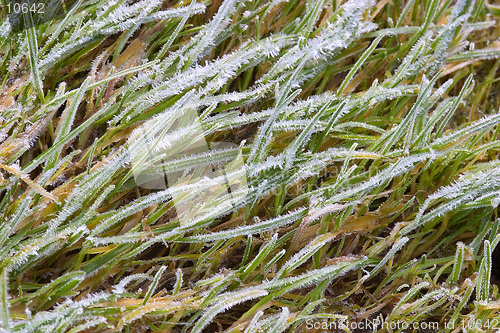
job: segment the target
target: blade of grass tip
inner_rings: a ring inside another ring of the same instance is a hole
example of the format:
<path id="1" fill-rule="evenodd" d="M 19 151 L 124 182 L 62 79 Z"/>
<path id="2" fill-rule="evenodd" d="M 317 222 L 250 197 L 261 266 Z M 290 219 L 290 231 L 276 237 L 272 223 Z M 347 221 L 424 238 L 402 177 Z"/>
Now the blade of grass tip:
<path id="1" fill-rule="evenodd" d="M 71 132 L 71 128 L 73 124 L 77 110 L 86 92 L 90 81 L 89 76 L 82 84 L 76 95 L 71 102 L 69 106 L 63 113 L 60 120 L 56 130 L 56 137 L 54 141 L 54 145 L 59 144 L 65 136 L 67 136 Z M 44 171 L 46 171 L 54 166 L 59 158 L 62 152 L 63 146 L 60 146 L 52 155 L 47 162 L 45 166 Z"/>
<path id="2" fill-rule="evenodd" d="M 402 12 L 401 13 L 395 26 L 395 27 L 399 27 L 402 25 L 403 21 L 406 17 L 408 13 L 414 4 L 414 2 L 417 0 L 410 0 L 406 5 Z"/>
<path id="3" fill-rule="evenodd" d="M 301 23 L 297 27 L 295 30 L 295 33 L 301 33 L 304 37 L 300 43 L 300 46 L 304 46 L 306 43 L 315 24 L 318 20 L 318 18 L 322 11 L 325 0 L 315 0 L 311 1 L 308 1 L 306 5 L 306 9 L 309 9 L 309 12 Z"/>
<path id="4" fill-rule="evenodd" d="M 9 278 L 7 268 L 3 267 L 0 272 L 0 296 L 1 328 L 5 329 L 5 332 L 10 332 L 10 318 L 9 309 L 8 292 L 8 288 Z"/>
<path id="5" fill-rule="evenodd" d="M 194 333 L 199 333 L 211 322 L 216 315 L 240 303 L 258 298 L 261 298 L 268 295 L 268 292 L 264 290 L 246 290 L 239 292 L 235 293 L 231 293 L 227 296 L 222 299 L 213 306 L 208 309 L 197 322 L 193 328 L 191 332 Z"/>
<path id="6" fill-rule="evenodd" d="M 216 35 L 221 33 L 220 28 L 223 24 L 224 20 L 228 19 L 235 8 L 240 5 L 241 2 L 234 0 L 228 0 L 222 2 L 213 18 L 205 27 L 200 33 L 201 37 L 198 41 L 189 52 L 185 63 L 182 69 L 184 71 L 188 69 L 192 64 L 200 59 L 202 54 L 207 51 L 206 49 L 209 44 L 218 45 L 215 43 Z"/>
<path id="7" fill-rule="evenodd" d="M 413 35 L 411 39 L 401 47 L 394 59 L 401 59 L 403 53 L 407 51 L 419 38 L 427 32 L 430 24 L 436 13 L 438 8 L 437 8 L 440 1 L 436 0 L 431 0 L 427 9 L 426 10 L 426 14 L 424 23 L 421 29 L 417 33 Z M 418 2 L 417 5 L 418 7 Z"/>
<path id="8" fill-rule="evenodd" d="M 32 74 L 33 78 L 33 82 L 39 96 L 41 103 L 43 104 L 45 103 L 45 99 L 43 91 L 43 84 L 41 79 L 39 70 L 38 65 L 38 48 L 36 34 L 32 16 L 30 11 L 28 11 L 24 14 L 24 18 L 28 24 L 28 29 L 26 29 L 28 39 L 29 55 L 29 60 Z"/>
<path id="9" fill-rule="evenodd" d="M 271 131 L 272 133 L 272 126 L 280 114 L 282 109 L 292 102 L 294 98 L 300 94 L 301 89 L 299 89 L 292 91 L 294 81 L 298 77 L 300 72 L 304 67 L 308 59 L 305 56 L 299 63 L 289 78 L 287 78 L 280 90 L 280 85 L 276 83 L 275 92 L 276 106 L 272 114 L 261 127 L 258 135 L 252 147 L 248 160 L 248 164 L 255 164 L 263 160 L 267 156 L 264 153 L 268 143 L 272 138 Z"/>
<path id="10" fill-rule="evenodd" d="M 108 81 L 102 86 L 100 91 L 94 103 L 94 108 L 98 108 L 100 104 L 105 92 L 108 91 L 108 87 L 110 82 Z M 113 66 L 112 66 L 109 71 L 109 74 L 107 75 L 111 76 L 115 73 L 113 72 L 117 69 Z M 82 140 L 86 138 L 86 137 L 87 136 L 83 135 L 81 136 Z M 83 141 L 79 141 L 79 145 L 83 144 Z M 126 97 L 122 97 L 122 99 L 124 98 Z M 121 103 L 123 102 L 121 101 L 120 101 Z"/>
<path id="11" fill-rule="evenodd" d="M 293 92 L 289 95 L 287 99 L 282 99 L 284 94 L 281 95 L 280 99 L 277 104 L 276 108 L 272 114 L 260 128 L 259 133 L 255 142 L 252 146 L 250 154 L 248 158 L 248 164 L 256 164 L 261 161 L 266 157 L 265 151 L 269 141 L 274 137 L 271 134 L 273 124 L 281 113 L 282 109 L 289 103 L 297 96 L 298 96 L 301 91 L 300 89 Z M 277 90 L 276 94 L 279 95 L 280 94 Z"/>
<path id="12" fill-rule="evenodd" d="M 183 280 L 183 276 L 182 269 L 178 268 L 176 272 L 176 281 L 173 292 L 173 295 L 175 295 L 178 293 L 182 286 Z"/>
<path id="13" fill-rule="evenodd" d="M 89 126 L 94 123 L 98 125 L 101 116 L 105 114 L 116 105 L 113 98 L 97 111 L 76 128 L 62 138 L 60 144 L 54 144 L 23 167 L 23 171 L 28 173 L 34 170 L 39 165 L 49 159 L 50 157 L 63 143 L 68 141 L 82 132 Z M 135 67 L 133 69 L 122 71 L 112 76 L 95 83 L 88 86 L 89 90 L 124 75 L 127 75 L 145 68 L 146 68 L 158 62 L 156 60 L 143 65 Z M 50 101 L 48 105 L 45 106 L 45 110 L 55 105 L 64 101 L 77 93 L 79 89 L 75 89 L 54 100 Z"/>
<path id="14" fill-rule="evenodd" d="M 356 149 L 358 145 L 358 144 L 356 141 L 355 144 L 354 142 L 349 150 L 348 154 L 345 159 L 339 173 L 339 179 L 340 177 L 344 178 L 347 176 L 348 178 L 348 170 L 349 164 Z"/>
<path id="15" fill-rule="evenodd" d="M 80 6 L 83 1 L 84 0 L 78 0 L 76 4 L 75 3 L 67 14 L 65 14 L 64 18 L 61 22 L 56 25 L 57 26 L 56 30 L 52 33 L 51 34 L 49 39 L 45 44 L 43 48 L 40 53 L 42 53 L 42 54 L 50 47 L 52 43 L 58 39 L 60 33 L 67 27 L 67 23 L 70 18 L 73 18 L 73 15 Z"/>
<path id="16" fill-rule="evenodd" d="M 217 277 L 214 279 L 209 279 L 205 285 L 210 286 L 210 290 L 207 295 L 203 297 L 203 301 L 200 305 L 200 308 L 204 308 L 207 304 L 213 304 L 220 296 L 221 292 L 227 289 L 227 285 L 233 280 L 233 273 L 222 277 Z"/>
<path id="17" fill-rule="evenodd" d="M 288 307 L 284 307 L 282 313 L 278 316 L 276 321 L 271 322 L 269 326 L 270 330 L 266 330 L 267 332 L 272 333 L 279 333 L 284 331 L 287 326 L 287 319 L 289 318 L 290 312 Z"/>
<path id="18" fill-rule="evenodd" d="M 166 269 L 166 266 L 162 266 L 158 271 L 155 276 L 145 296 L 143 301 L 143 305 L 146 304 L 148 300 L 149 300 L 156 288 L 162 275 Z"/>
<path id="19" fill-rule="evenodd" d="M 272 237 L 270 241 L 266 244 L 255 258 L 245 268 L 240 276 L 240 280 L 245 280 L 248 276 L 258 265 L 262 264 L 264 260 L 270 253 L 275 247 L 278 239 L 278 234 L 275 233 Z"/>
<path id="20" fill-rule="evenodd" d="M 255 277 L 252 278 L 251 281 L 259 280 L 259 279 L 265 272 L 269 267 L 275 263 L 285 255 L 286 251 L 287 250 L 283 249 L 279 252 L 267 263 L 266 264 Z"/>
<path id="21" fill-rule="evenodd" d="M 136 174 L 137 170 L 139 170 L 148 159 L 150 155 L 159 144 L 162 139 L 170 128 L 174 120 L 170 124 L 166 123 L 164 129 L 159 133 L 155 133 L 157 136 L 152 143 L 147 145 L 147 147 L 142 146 L 138 146 L 137 142 L 145 142 L 144 139 L 149 138 L 148 134 L 141 133 L 139 139 L 129 139 L 126 153 L 130 159 L 134 156 L 140 156 L 134 162 L 126 175 L 122 179 L 111 194 L 111 196 L 115 195 L 118 190 L 122 188 L 126 181 L 127 181 Z M 193 91 L 190 91 L 181 97 L 171 109 L 172 118 L 177 116 L 182 110 L 188 102 L 195 95 Z M 145 150 L 139 153 L 133 150 L 140 150 L 138 149 Z"/>
<path id="22" fill-rule="evenodd" d="M 488 299 L 490 292 L 490 282 L 492 261 L 491 260 L 491 246 L 489 241 L 485 239 L 484 244 L 483 258 L 482 258 L 479 270 L 476 288 L 477 291 L 476 296 L 477 301 L 485 301 Z"/>
<path id="23" fill-rule="evenodd" d="M 347 100 L 342 100 L 336 109 L 330 117 L 330 119 L 327 125 L 324 130 L 320 134 L 316 141 L 316 143 L 312 150 L 313 153 L 317 152 L 317 151 L 320 147 L 325 137 L 326 137 L 333 127 L 340 119 L 346 112 L 348 109 L 345 108 L 347 104 Z"/>
<path id="24" fill-rule="evenodd" d="M 425 281 L 415 285 L 406 292 L 403 298 L 395 305 L 389 318 L 391 318 L 392 314 L 396 314 L 397 311 L 406 303 L 413 297 L 419 293 L 421 289 L 429 287 L 430 283 L 426 281 Z"/>
<path id="25" fill-rule="evenodd" d="M 491 251 L 493 252 L 500 241 L 500 234 L 496 234 L 496 235 L 492 241 L 491 242 Z"/>
<path id="26" fill-rule="evenodd" d="M 263 311 L 258 311 L 253 317 L 249 324 L 245 330 L 244 333 L 250 333 L 257 332 L 258 325 L 257 324 L 260 318 L 263 314 Z"/>
<path id="27" fill-rule="evenodd" d="M 179 23 L 176 27 L 174 31 L 169 37 L 155 58 L 159 60 L 163 58 L 163 57 L 169 49 L 172 44 L 179 34 L 182 29 L 184 27 L 187 20 L 191 15 L 192 10 L 194 6 L 197 2 L 195 1 L 191 1 L 190 6 L 189 4 L 188 10 Z"/>
<path id="28" fill-rule="evenodd" d="M 297 156 L 308 141 L 312 134 L 316 124 L 330 106 L 331 102 L 324 105 L 316 114 L 311 121 L 309 121 L 306 127 L 296 138 L 289 146 L 286 153 L 285 158 L 285 168 L 289 169 L 292 165 Z"/>
<path id="29" fill-rule="evenodd" d="M 435 138 L 436 138 L 440 137 L 445 127 L 448 123 L 454 113 L 454 112 L 462 101 L 466 91 L 467 91 L 472 87 L 473 83 L 473 74 L 470 74 L 463 86 L 459 94 L 453 104 L 445 118 L 440 124 L 437 130 L 436 131 Z"/>
<path id="30" fill-rule="evenodd" d="M 457 282 L 460 275 L 461 270 L 464 256 L 464 247 L 463 243 L 459 243 L 455 255 L 453 268 L 449 278 L 450 283 L 455 283 Z"/>
<path id="31" fill-rule="evenodd" d="M 90 90 L 98 87 L 113 80 L 118 79 L 131 74 L 138 72 L 142 70 L 153 66 L 159 62 L 158 60 L 154 60 L 144 64 L 121 71 L 109 76 L 107 76 L 101 80 L 94 83 L 88 85 L 87 89 Z M 45 113 L 45 111 L 65 101 L 78 93 L 79 89 L 74 89 L 72 90 L 60 95 L 48 102 L 41 111 Z"/>
<path id="32" fill-rule="evenodd" d="M 341 95 L 348 84 L 352 79 L 361 66 L 362 66 L 374 50 L 383 37 L 385 37 L 385 34 L 381 34 L 374 40 L 367 50 L 365 50 L 365 51 L 360 58 L 351 69 L 348 74 L 343 81 L 337 92 L 337 96 Z"/>
<path id="33" fill-rule="evenodd" d="M 413 127 L 418 115 L 425 111 L 423 107 L 430 97 L 432 89 L 434 85 L 440 76 L 443 71 L 442 70 L 434 76 L 426 85 L 422 84 L 422 89 L 419 94 L 415 102 L 408 113 L 397 127 L 395 131 L 386 138 L 383 135 L 380 139 L 380 141 L 385 141 L 382 152 L 382 154 L 387 154 L 394 145 L 404 136 L 404 142 L 406 146 L 410 146 L 410 140 L 412 139 Z"/>
<path id="34" fill-rule="evenodd" d="M 120 37 L 115 48 L 113 53 L 113 57 L 111 62 L 114 63 L 118 58 L 125 47 L 126 44 L 130 38 L 139 28 L 142 24 L 142 22 L 138 21 L 130 28 L 125 31 Z"/>
<path id="35" fill-rule="evenodd" d="M 500 114 L 495 113 L 479 120 L 466 127 L 457 130 L 445 136 L 443 136 L 434 141 L 431 147 L 434 149 L 438 150 L 447 145 L 451 143 L 457 143 L 461 138 L 477 134 L 490 128 L 500 123 Z"/>
<path id="36" fill-rule="evenodd" d="M 48 198 L 55 202 L 59 201 L 57 197 L 54 195 L 48 192 L 38 184 L 33 181 L 26 175 L 21 172 L 21 170 L 11 166 L 5 165 L 0 163 L 0 168 L 14 175 L 25 182 L 37 192 L 43 196 Z"/>
<path id="37" fill-rule="evenodd" d="M 241 264 L 240 269 L 245 265 L 247 260 L 248 260 L 252 244 L 252 235 L 250 234 L 247 239 L 247 244 L 245 248 L 244 253 Z"/>
<path id="38" fill-rule="evenodd" d="M 285 262 L 277 273 L 275 278 L 279 279 L 283 277 L 301 265 L 305 262 L 317 252 L 321 248 L 328 242 L 337 236 L 334 233 L 329 235 L 325 235 L 319 236 L 305 246 L 291 258 Z"/>
<path id="39" fill-rule="evenodd" d="M 395 243 L 391 249 L 375 268 L 370 272 L 370 276 L 373 277 L 378 270 L 382 268 L 389 259 L 393 258 L 397 251 L 398 251 L 408 242 L 409 238 L 407 237 L 403 237 Z"/>
<path id="40" fill-rule="evenodd" d="M 97 142 L 98 140 L 99 139 L 95 138 L 94 142 L 90 150 L 90 154 L 88 158 L 87 164 L 87 168 L 86 173 L 89 174 L 91 169 L 94 157 L 95 150 L 97 146 Z"/>

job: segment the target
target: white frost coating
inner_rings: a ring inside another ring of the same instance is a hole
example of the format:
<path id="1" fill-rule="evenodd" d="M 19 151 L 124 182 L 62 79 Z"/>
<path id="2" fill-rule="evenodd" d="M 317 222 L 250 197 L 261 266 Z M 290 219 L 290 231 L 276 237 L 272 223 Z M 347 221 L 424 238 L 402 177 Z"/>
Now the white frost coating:
<path id="1" fill-rule="evenodd" d="M 482 198 L 494 198 L 500 191 L 500 167 L 495 168 L 487 171 L 474 172 L 470 172 L 463 175 L 456 181 L 452 184 L 441 188 L 437 191 L 429 196 L 419 210 L 414 222 L 402 229 L 400 233 L 403 235 L 408 233 L 427 222 L 448 212 L 456 209 L 462 205 L 469 203 Z M 426 213 L 427 209 L 435 202 L 438 202 L 444 199 L 448 200 L 437 207 Z M 491 199 L 480 205 L 487 206 L 491 205 Z"/>
<path id="2" fill-rule="evenodd" d="M 170 172 L 163 171 L 161 166 L 177 160 L 184 161 L 187 155 L 200 155 L 204 153 L 210 158 L 213 154 L 208 147 L 197 111 L 188 107 L 173 108 L 175 113 L 163 114 L 155 118 L 162 118 L 170 116 L 163 121 L 152 120 L 147 122 L 142 126 L 134 130 L 130 139 L 128 153 L 131 157 L 133 174 L 137 185 L 145 188 L 156 189 L 169 189 L 182 227 L 195 224 L 213 214 L 215 207 L 229 210 L 233 207 L 239 206 L 248 193 L 246 177 L 246 167 L 240 154 L 221 168 L 216 165 L 201 164 L 189 170 Z M 229 143 L 212 143 L 211 147 L 217 152 L 217 148 L 236 149 L 237 145 Z M 153 163 L 158 155 L 162 156 L 161 164 Z M 179 106 L 185 101 L 180 101 Z"/>
<path id="3" fill-rule="evenodd" d="M 8 36 L 8 35 L 12 29 L 12 27 L 10 23 L 10 21 L 6 20 L 0 25 L 0 37 L 4 37 Z"/>

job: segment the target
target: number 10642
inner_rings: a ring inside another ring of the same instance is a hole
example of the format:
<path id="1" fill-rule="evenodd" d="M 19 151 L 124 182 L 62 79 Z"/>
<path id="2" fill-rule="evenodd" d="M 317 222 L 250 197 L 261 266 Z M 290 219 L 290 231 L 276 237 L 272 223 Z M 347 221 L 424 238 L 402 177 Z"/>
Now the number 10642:
<path id="1" fill-rule="evenodd" d="M 45 9 L 44 4 L 45 3 L 31 3 L 24 2 L 20 3 L 9 3 L 6 5 L 8 14 L 22 14 L 30 12 L 35 14 L 43 14 Z"/>

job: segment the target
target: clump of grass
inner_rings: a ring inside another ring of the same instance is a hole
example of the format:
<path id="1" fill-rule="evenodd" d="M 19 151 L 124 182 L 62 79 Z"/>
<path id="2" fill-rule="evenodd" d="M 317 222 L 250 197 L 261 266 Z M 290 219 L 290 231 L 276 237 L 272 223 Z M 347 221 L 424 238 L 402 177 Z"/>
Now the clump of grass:
<path id="1" fill-rule="evenodd" d="M 83 0 L 54 20 L 14 32 L 3 7 L 0 32 L 0 331 L 28 332 L 153 331 L 211 332 L 306 331 L 310 323 L 357 322 L 379 318 L 396 323 L 440 323 L 436 331 L 457 332 L 465 328 L 488 333 L 499 326 L 498 260 L 494 250 L 500 240 L 498 210 L 500 187 L 500 131 L 498 66 L 500 55 L 498 11 L 488 3 L 463 0 L 385 1 L 353 0 L 328 2 L 315 0 L 265 1 L 127 1 Z M 226 165 L 227 177 L 245 178 L 233 192 L 218 195 L 210 205 L 200 199 L 199 178 L 188 181 L 186 170 L 202 170 Z M 151 162 L 169 174 L 180 175 L 175 186 L 160 188 L 139 183 L 137 173 L 154 178 Z M 206 141 L 207 149 L 172 157 L 172 142 L 186 146 Z M 187 221 L 179 208 L 191 203 L 206 205 Z M 169 126 L 195 109 L 197 117 L 166 133 Z M 146 133 L 161 149 L 147 151 Z"/>

